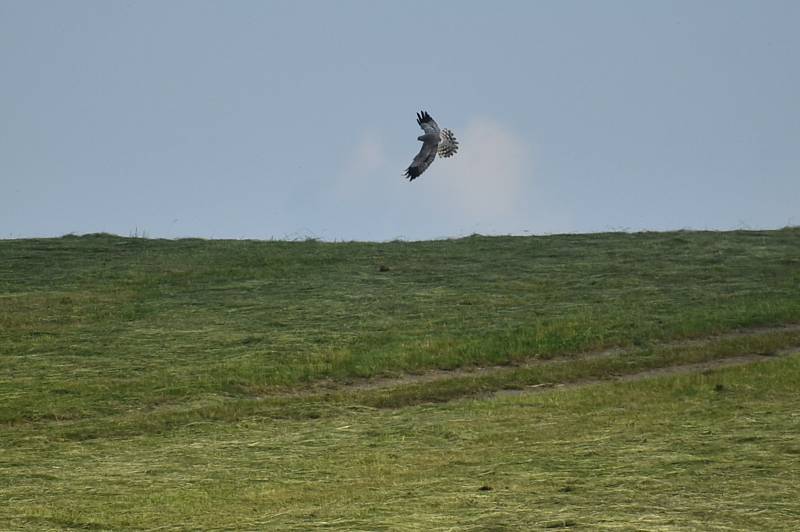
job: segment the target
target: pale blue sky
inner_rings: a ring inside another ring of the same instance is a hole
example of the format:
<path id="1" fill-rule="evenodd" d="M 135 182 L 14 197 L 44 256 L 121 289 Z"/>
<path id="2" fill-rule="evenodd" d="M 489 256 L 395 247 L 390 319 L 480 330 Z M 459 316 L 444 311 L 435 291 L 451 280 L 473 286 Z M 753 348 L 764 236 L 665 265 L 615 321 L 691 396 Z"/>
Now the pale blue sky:
<path id="1" fill-rule="evenodd" d="M 0 238 L 107 232 L 163 237 L 360 239 L 371 240 L 436 238 L 471 234 L 529 234 L 631 230 L 769 228 L 800 224 L 800 11 L 799 1 L 427 1 L 0 1 Z M 413 184 L 401 176 L 419 147 L 415 112 L 427 109 L 443 127 L 452 128 L 463 144 L 457 158 L 437 161 Z"/>

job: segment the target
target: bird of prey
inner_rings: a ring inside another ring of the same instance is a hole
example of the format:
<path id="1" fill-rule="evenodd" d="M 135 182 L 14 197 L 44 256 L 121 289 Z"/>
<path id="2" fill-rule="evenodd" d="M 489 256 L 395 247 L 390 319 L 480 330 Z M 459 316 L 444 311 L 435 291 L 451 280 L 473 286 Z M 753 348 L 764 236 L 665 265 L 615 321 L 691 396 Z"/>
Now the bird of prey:
<path id="1" fill-rule="evenodd" d="M 455 154 L 458 150 L 459 144 L 454 135 L 449 129 L 440 129 L 434 119 L 425 111 L 417 112 L 417 121 L 424 133 L 417 139 L 423 143 L 419 152 L 414 158 L 411 164 L 406 170 L 404 174 L 411 182 L 420 175 L 431 165 L 437 154 L 441 157 L 448 158 Z"/>

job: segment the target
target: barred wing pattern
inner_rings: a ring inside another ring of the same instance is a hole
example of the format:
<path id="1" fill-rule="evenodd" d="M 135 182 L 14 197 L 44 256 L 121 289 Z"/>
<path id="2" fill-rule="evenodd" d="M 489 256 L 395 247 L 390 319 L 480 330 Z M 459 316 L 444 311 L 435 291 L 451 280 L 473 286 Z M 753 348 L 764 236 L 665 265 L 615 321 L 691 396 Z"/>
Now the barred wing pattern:
<path id="1" fill-rule="evenodd" d="M 424 133 L 417 139 L 423 143 L 419 152 L 405 172 L 405 177 L 412 181 L 424 172 L 432 163 L 438 153 L 442 157 L 449 157 L 456 153 L 458 149 L 458 142 L 452 132 L 447 129 L 441 130 L 436 122 L 426 111 L 417 112 L 417 121 Z"/>

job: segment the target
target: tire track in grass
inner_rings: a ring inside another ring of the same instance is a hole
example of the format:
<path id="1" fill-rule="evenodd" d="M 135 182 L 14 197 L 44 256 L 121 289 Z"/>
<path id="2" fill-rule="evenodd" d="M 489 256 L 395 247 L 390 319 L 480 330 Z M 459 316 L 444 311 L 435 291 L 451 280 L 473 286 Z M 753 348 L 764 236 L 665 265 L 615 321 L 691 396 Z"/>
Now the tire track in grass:
<path id="1" fill-rule="evenodd" d="M 617 347 L 604 350 L 564 355 L 546 359 L 534 359 L 513 365 L 491 366 L 445 370 L 433 370 L 418 374 L 409 374 L 396 377 L 383 377 L 347 382 L 328 380 L 313 384 L 304 390 L 299 390 L 288 395 L 315 395 L 320 393 L 341 391 L 364 392 L 387 390 L 408 386 L 430 384 L 458 379 L 477 378 L 514 373 L 520 370 L 582 362 L 600 361 L 630 354 L 642 353 L 646 348 L 627 348 Z M 787 356 L 800 352 L 800 342 L 770 352 L 750 353 L 745 349 L 738 353 L 698 362 L 675 364 L 611 375 L 607 378 L 576 379 L 576 381 L 543 383 L 523 387 L 519 389 L 496 390 L 494 394 L 510 394 L 544 390 L 556 387 L 583 386 L 602 382 L 639 380 L 661 376 L 707 371 L 719 368 L 752 363 L 771 358 Z M 651 345 L 649 349 L 692 349 L 718 342 L 751 338 L 755 339 L 777 334 L 800 333 L 800 323 L 779 326 L 742 329 L 725 333 Z"/>
<path id="2" fill-rule="evenodd" d="M 426 403 L 440 403 L 468 397 L 478 398 L 541 392 L 557 389 L 567 389 L 613 382 L 628 382 L 663 376 L 695 373 L 800 354 L 800 323 L 783 326 L 741 330 L 723 334 L 660 344 L 651 347 L 652 351 L 662 350 L 648 361 L 646 350 L 618 348 L 558 357 L 546 360 L 533 360 L 513 366 L 499 366 L 432 371 L 422 374 L 348 382 L 326 381 L 288 390 L 276 390 L 262 394 L 224 398 L 217 397 L 205 404 L 193 404 L 186 408 L 158 408 L 144 412 L 134 412 L 125 419 L 110 417 L 98 425 L 97 420 L 69 423 L 63 427 L 64 438 L 80 440 L 88 439 L 99 433 L 125 435 L 167 430 L 179 425 L 210 422 L 214 420 L 241 420 L 252 416 L 302 419 L 324 416 L 328 410 L 337 412 L 343 409 L 366 408 L 370 409 L 395 408 Z M 738 339 L 760 340 L 725 346 L 724 341 L 734 342 Z M 706 347 L 718 350 L 706 357 L 701 350 Z M 625 359 L 626 355 L 631 355 L 631 364 Z"/>
<path id="3" fill-rule="evenodd" d="M 707 372 L 720 369 L 750 364 L 772 359 L 781 358 L 800 354 L 800 346 L 780 350 L 774 353 L 766 354 L 752 354 L 731 356 L 703 362 L 662 367 L 639 371 L 603 379 L 584 379 L 567 383 L 548 383 L 528 386 L 520 389 L 498 390 L 492 395 L 501 396 L 517 395 L 555 389 L 568 389 L 612 382 L 633 382 L 665 376 L 673 376 Z"/>

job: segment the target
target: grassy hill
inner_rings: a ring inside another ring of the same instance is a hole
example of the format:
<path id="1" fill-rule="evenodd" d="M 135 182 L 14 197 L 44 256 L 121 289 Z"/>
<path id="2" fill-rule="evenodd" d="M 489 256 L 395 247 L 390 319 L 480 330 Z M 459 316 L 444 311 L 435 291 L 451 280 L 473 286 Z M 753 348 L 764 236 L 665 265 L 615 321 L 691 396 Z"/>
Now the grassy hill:
<path id="1" fill-rule="evenodd" d="M 0 528 L 326 528 L 359 529 L 582 527 L 789 529 L 800 518 L 797 433 L 799 363 L 794 354 L 800 345 L 800 228 L 775 231 L 693 232 L 470 238 L 425 242 L 349 243 L 176 240 L 152 240 L 100 235 L 0 242 L 0 501 Z M 767 360 L 753 365 L 618 384 L 621 377 L 677 367 L 710 369 L 716 361 L 744 361 L 743 354 Z M 502 390 L 530 390 L 522 395 L 491 395 Z"/>

